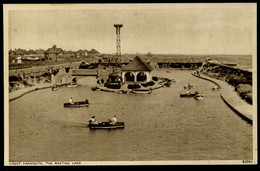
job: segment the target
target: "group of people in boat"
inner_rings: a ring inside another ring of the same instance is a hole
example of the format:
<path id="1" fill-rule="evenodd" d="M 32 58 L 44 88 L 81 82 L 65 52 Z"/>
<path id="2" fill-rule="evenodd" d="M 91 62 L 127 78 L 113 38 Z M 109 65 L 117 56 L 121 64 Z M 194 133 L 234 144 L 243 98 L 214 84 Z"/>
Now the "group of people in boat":
<path id="1" fill-rule="evenodd" d="M 114 117 L 113 117 L 109 119 L 108 120 L 110 125 L 115 125 L 117 123 L 117 119 L 115 114 Z M 95 119 L 95 116 L 92 116 L 89 121 L 90 124 L 95 124 L 96 125 L 101 123 L 101 120 L 100 122 Z"/>
<path id="2" fill-rule="evenodd" d="M 215 90 L 219 90 L 220 87 L 215 84 L 212 89 L 214 91 Z"/>
<path id="3" fill-rule="evenodd" d="M 100 81 L 98 78 L 97 83 L 99 85 L 104 85 L 104 80 L 103 77 Z"/>
<path id="4" fill-rule="evenodd" d="M 195 96 L 203 97 L 203 96 L 202 92 L 200 92 L 196 91 L 195 94 Z"/>
<path id="5" fill-rule="evenodd" d="M 50 88 L 54 91 L 58 89 L 58 86 L 55 84 Z"/>
<path id="6" fill-rule="evenodd" d="M 194 92 L 196 93 L 194 93 L 196 97 L 203 97 L 203 96 L 202 92 L 196 91 Z M 188 83 L 188 87 L 186 93 L 187 95 L 191 95 L 192 94 L 188 91 L 192 88 L 190 87 L 194 87 Z"/>

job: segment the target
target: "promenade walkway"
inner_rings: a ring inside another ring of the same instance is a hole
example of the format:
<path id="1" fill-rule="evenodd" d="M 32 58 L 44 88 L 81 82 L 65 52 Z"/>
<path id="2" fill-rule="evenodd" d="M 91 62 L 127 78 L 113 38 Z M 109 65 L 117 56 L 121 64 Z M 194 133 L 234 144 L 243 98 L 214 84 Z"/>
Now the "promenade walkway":
<path id="1" fill-rule="evenodd" d="M 227 83 L 220 80 L 203 75 L 198 76 L 198 75 L 192 73 L 193 76 L 200 78 L 216 83 L 220 88 L 220 94 L 225 103 L 241 117 L 250 123 L 252 123 L 253 117 L 253 106 L 242 99 L 241 98 L 235 90 L 233 86 L 232 86 Z"/>
<path id="2" fill-rule="evenodd" d="M 11 101 L 21 97 L 24 95 L 33 91 L 43 89 L 52 87 L 51 86 L 51 84 L 50 83 L 46 84 L 48 83 L 44 84 L 36 84 L 35 86 L 22 88 L 20 89 L 9 93 L 9 101 Z"/>
<path id="3" fill-rule="evenodd" d="M 50 87 L 54 84 L 52 83 L 35 83 L 34 86 L 22 88 L 20 89 L 9 93 L 9 101 L 11 101 L 21 97 L 26 94 L 34 91 L 43 89 L 48 88 L 52 88 Z M 71 72 L 69 73 L 65 73 L 65 71 L 60 71 L 59 73 L 55 75 L 54 80 L 55 83 L 59 86 L 66 85 L 70 83 L 75 76 L 71 76 Z"/>

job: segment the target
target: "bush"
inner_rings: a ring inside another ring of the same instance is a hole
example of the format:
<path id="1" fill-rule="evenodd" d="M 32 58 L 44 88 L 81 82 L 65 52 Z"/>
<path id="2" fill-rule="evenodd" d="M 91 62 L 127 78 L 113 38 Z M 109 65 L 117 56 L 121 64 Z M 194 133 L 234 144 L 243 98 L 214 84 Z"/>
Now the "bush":
<path id="1" fill-rule="evenodd" d="M 239 93 L 243 92 L 247 93 L 251 93 L 252 91 L 252 86 L 248 84 L 240 84 L 235 88 L 237 88 L 237 92 Z"/>
<path id="2" fill-rule="evenodd" d="M 228 83 L 232 85 L 236 85 L 245 83 L 249 83 L 250 85 L 250 81 L 248 80 L 247 79 L 247 78 L 243 76 L 238 76 L 230 75 L 226 78 L 228 79 Z"/>
<path id="3" fill-rule="evenodd" d="M 156 84 L 152 81 L 148 81 L 150 82 L 140 84 L 145 87 L 152 86 Z"/>
<path id="4" fill-rule="evenodd" d="M 128 89 L 137 89 L 142 87 L 138 84 L 129 84 L 128 87 Z"/>
<path id="5" fill-rule="evenodd" d="M 119 84 L 107 84 L 106 88 L 107 86 L 107 88 L 116 89 L 120 89 L 121 87 L 121 85 Z"/>
<path id="6" fill-rule="evenodd" d="M 244 92 L 240 92 L 239 94 L 242 99 L 245 99 L 246 93 Z"/>
<path id="7" fill-rule="evenodd" d="M 147 83 L 142 83 L 141 85 L 145 87 L 147 87 Z"/>
<path id="8" fill-rule="evenodd" d="M 158 77 L 154 76 L 153 75 L 152 80 L 157 81 L 158 81 Z"/>
<path id="9" fill-rule="evenodd" d="M 252 104 L 252 93 L 246 93 L 246 95 L 245 99 L 248 103 Z"/>
<path id="10" fill-rule="evenodd" d="M 146 84 L 150 86 L 152 86 L 156 84 L 152 81 L 150 81 Z"/>

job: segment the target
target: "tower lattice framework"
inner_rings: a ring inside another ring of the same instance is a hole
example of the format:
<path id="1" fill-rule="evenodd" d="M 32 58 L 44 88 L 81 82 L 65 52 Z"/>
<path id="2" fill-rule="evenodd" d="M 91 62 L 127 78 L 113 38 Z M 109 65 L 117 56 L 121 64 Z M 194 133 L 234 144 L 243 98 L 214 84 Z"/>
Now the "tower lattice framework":
<path id="1" fill-rule="evenodd" d="M 121 61 L 121 49 L 120 34 L 120 29 L 124 26 L 121 24 L 114 24 L 114 26 L 116 29 L 116 56 L 118 61 Z"/>

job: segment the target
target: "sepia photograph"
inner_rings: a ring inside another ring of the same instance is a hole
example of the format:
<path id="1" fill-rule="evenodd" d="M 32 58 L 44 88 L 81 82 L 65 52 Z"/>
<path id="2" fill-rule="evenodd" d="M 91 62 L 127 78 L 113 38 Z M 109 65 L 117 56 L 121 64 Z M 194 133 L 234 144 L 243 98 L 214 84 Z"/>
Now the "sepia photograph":
<path id="1" fill-rule="evenodd" d="M 94 165 L 181 165 L 240 164 L 257 164 L 257 72 L 256 23 L 257 7 L 256 3 L 188 3 L 148 4 L 3 4 L 4 54 L 4 166 Z"/>

